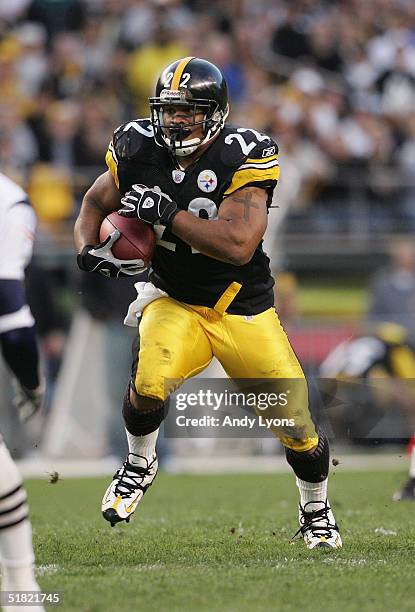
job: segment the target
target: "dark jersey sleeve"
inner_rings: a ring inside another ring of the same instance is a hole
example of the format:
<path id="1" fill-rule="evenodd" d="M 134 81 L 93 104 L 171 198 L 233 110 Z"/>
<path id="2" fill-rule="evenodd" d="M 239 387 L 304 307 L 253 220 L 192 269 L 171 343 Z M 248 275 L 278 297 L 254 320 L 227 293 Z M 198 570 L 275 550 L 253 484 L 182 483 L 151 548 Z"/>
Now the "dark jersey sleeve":
<path id="1" fill-rule="evenodd" d="M 231 181 L 224 194 L 225 197 L 244 187 L 253 186 L 266 189 L 268 196 L 268 205 L 271 203 L 272 195 L 278 181 L 279 177 L 278 146 L 270 137 L 257 143 L 255 147 L 251 149 L 247 156 L 242 160 L 240 165 L 236 168 Z"/>
<path id="2" fill-rule="evenodd" d="M 114 133 L 106 154 L 105 160 L 108 167 L 120 192 L 123 194 L 130 188 L 130 177 L 131 167 L 140 159 L 146 159 L 146 151 L 153 143 L 153 129 L 149 119 L 138 119 L 124 124 L 117 128 Z"/>

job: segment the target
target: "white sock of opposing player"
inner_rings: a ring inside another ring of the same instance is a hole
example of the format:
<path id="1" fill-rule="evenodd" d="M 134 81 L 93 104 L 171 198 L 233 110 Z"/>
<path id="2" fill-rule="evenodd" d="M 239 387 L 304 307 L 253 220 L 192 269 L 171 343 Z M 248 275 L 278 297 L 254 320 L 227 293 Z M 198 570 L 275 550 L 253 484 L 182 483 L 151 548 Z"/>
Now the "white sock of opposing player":
<path id="1" fill-rule="evenodd" d="M 324 501 L 325 502 L 327 498 L 327 494 L 328 478 L 322 481 L 317 483 L 313 483 L 302 480 L 296 477 L 296 483 L 300 493 L 300 502 L 302 507 L 304 508 L 305 504 L 309 502 L 318 502 Z M 315 508 L 313 507 L 312 503 L 307 506 L 307 512 L 314 510 L 321 509 L 321 505 L 317 504 Z"/>
<path id="2" fill-rule="evenodd" d="M 133 453 L 133 455 L 139 455 L 146 458 L 146 459 L 151 460 L 155 453 L 155 448 L 159 430 L 159 427 L 155 431 L 143 436 L 135 436 L 126 430 L 127 439 L 130 453 Z M 130 456 L 130 460 L 132 464 L 140 464 L 140 460 L 133 457 L 135 456 Z"/>
<path id="3" fill-rule="evenodd" d="M 2 590 L 39 590 L 34 575 L 34 556 L 32 544 L 32 533 L 31 526 L 28 516 L 28 509 L 26 501 L 26 493 L 23 487 L 19 472 L 4 443 L 0 441 L 0 555 L 2 567 Z"/>
<path id="4" fill-rule="evenodd" d="M 414 444 L 411 451 L 410 458 L 410 463 L 409 474 L 410 478 L 415 478 L 415 444 Z"/>

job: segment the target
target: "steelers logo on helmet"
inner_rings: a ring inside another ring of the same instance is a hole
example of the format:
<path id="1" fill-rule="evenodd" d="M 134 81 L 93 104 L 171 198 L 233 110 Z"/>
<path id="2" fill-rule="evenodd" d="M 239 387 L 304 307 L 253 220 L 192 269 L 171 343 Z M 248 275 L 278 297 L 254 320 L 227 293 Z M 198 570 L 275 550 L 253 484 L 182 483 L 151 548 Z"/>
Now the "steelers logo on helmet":
<path id="1" fill-rule="evenodd" d="M 205 60 L 193 57 L 187 57 L 176 61 L 164 69 L 157 82 L 155 96 L 149 99 L 151 115 L 155 141 L 158 145 L 166 148 L 176 156 L 182 157 L 192 154 L 201 146 L 211 141 L 223 127 L 229 112 L 227 84 L 220 70 L 213 64 Z M 171 124 L 165 123 L 165 108 L 170 107 L 176 107 L 182 105 L 192 112 L 189 121 L 173 130 Z"/>
<path id="2" fill-rule="evenodd" d="M 217 177 L 215 173 L 211 170 L 204 170 L 199 173 L 197 180 L 197 183 L 200 190 L 207 193 L 211 193 L 216 189 L 217 185 Z"/>

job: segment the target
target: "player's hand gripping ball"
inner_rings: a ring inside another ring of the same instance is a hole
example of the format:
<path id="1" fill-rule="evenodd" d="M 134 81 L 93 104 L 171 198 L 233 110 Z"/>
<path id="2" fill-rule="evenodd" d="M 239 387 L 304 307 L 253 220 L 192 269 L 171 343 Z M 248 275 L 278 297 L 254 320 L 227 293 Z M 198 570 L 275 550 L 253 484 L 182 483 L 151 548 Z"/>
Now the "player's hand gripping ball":
<path id="1" fill-rule="evenodd" d="M 160 224 L 170 228 L 174 217 L 179 211 L 176 203 L 165 193 L 157 186 L 150 188 L 140 184 L 133 184 L 131 191 L 127 192 L 121 200 L 123 207 L 118 212 L 119 215 L 128 218 L 140 219 L 151 225 Z"/>
<path id="2" fill-rule="evenodd" d="M 121 217 L 117 212 L 113 212 L 103 220 L 100 230 L 100 244 L 85 246 L 77 259 L 79 267 L 84 271 L 97 272 L 110 277 L 122 277 L 136 275 L 146 270 L 154 252 L 155 244 L 155 234 L 150 226 L 136 218 L 132 219 Z"/>

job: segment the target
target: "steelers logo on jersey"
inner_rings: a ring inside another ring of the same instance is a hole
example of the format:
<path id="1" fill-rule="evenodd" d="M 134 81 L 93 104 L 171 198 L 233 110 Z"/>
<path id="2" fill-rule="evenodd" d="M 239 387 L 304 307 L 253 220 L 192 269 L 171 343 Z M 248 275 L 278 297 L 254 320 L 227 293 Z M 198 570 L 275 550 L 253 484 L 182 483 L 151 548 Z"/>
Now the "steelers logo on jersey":
<path id="1" fill-rule="evenodd" d="M 216 189 L 217 185 L 217 177 L 215 173 L 211 170 L 202 170 L 198 176 L 197 183 L 200 190 L 206 193 L 211 193 Z"/>

